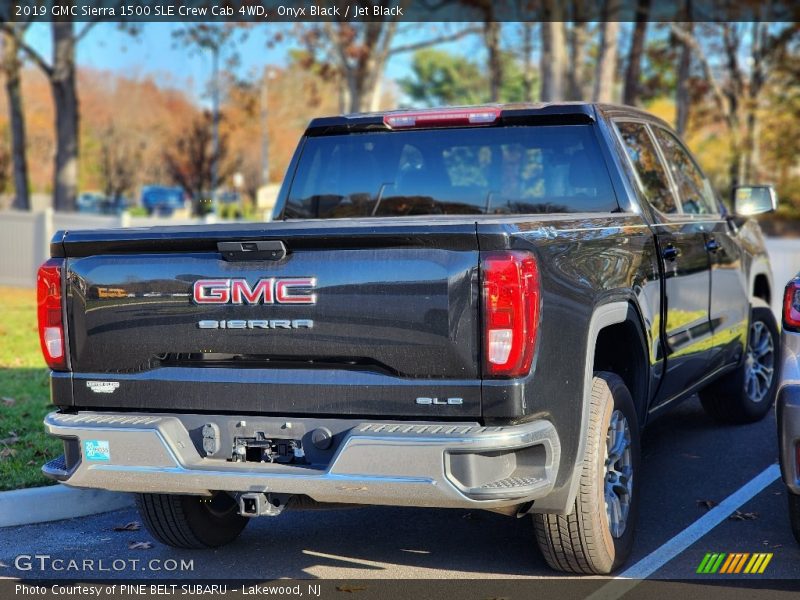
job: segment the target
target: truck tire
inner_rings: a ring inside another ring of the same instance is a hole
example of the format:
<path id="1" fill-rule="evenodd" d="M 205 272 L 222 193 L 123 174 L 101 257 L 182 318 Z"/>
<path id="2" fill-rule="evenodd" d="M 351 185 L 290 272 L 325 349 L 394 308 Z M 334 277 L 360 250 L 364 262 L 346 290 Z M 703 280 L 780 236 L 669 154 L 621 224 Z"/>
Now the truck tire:
<path id="1" fill-rule="evenodd" d="M 136 505 L 143 521 L 150 534 L 161 543 L 178 548 L 195 549 L 214 548 L 231 542 L 236 539 L 250 519 L 238 515 L 238 505 L 232 497 L 224 492 L 218 492 L 210 497 L 183 495 L 149 494 L 136 494 Z"/>
<path id="2" fill-rule="evenodd" d="M 699 392 L 701 403 L 707 413 L 719 422 L 742 424 L 760 421 L 768 412 L 775 402 L 779 377 L 778 371 L 780 364 L 779 356 L 780 338 L 775 318 L 769 306 L 761 300 L 754 300 L 751 316 L 746 353 L 741 365 L 734 371 L 715 381 Z"/>
<path id="3" fill-rule="evenodd" d="M 789 511 L 790 521 L 793 534 L 797 542 L 800 544 L 800 496 L 788 491 Z"/>
<path id="4" fill-rule="evenodd" d="M 622 379 L 614 373 L 596 372 L 592 380 L 591 401 L 585 453 L 581 464 L 580 484 L 572 511 L 569 515 L 533 514 L 537 542 L 549 566 L 556 570 L 578 574 L 609 574 L 624 564 L 631 550 L 638 511 L 639 495 L 638 491 L 640 452 L 638 419 L 630 393 Z"/>

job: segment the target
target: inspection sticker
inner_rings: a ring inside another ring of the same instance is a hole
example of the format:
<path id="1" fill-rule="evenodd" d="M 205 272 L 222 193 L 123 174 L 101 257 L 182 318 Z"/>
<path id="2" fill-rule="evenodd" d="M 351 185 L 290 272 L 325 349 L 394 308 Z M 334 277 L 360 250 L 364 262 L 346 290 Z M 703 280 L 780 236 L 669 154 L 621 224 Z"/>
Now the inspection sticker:
<path id="1" fill-rule="evenodd" d="M 84 440 L 84 453 L 87 460 L 100 461 L 110 461 L 110 451 L 109 442 L 104 440 Z"/>

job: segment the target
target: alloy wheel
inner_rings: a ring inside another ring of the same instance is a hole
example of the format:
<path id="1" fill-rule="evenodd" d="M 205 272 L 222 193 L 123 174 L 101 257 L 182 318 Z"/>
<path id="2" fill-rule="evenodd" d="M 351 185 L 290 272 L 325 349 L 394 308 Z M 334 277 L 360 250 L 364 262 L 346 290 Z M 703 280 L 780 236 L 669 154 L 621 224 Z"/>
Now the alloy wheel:
<path id="1" fill-rule="evenodd" d="M 772 336 L 767 326 L 762 321 L 756 321 L 751 324 L 746 357 L 745 391 L 749 399 L 757 404 L 766 398 L 772 384 L 774 373 L 774 364 L 775 356 Z"/>
<path id="2" fill-rule="evenodd" d="M 627 419 L 621 411 L 615 410 L 612 414 L 607 433 L 605 459 L 604 497 L 609 530 L 613 538 L 620 538 L 625 532 L 631 504 L 633 489 L 633 465 L 630 428 Z"/>

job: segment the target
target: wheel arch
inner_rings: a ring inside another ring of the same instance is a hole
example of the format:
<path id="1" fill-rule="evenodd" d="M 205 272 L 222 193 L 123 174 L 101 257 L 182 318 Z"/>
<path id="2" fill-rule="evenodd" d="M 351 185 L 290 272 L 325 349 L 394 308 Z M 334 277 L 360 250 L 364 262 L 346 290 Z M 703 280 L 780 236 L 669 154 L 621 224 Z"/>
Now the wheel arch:
<path id="1" fill-rule="evenodd" d="M 625 383 L 633 399 L 640 426 L 644 425 L 647 414 L 650 386 L 649 365 L 647 345 L 643 327 L 637 309 L 628 302 L 626 317 L 623 321 L 607 324 L 599 330 L 595 342 L 592 363 L 592 371 L 607 371 L 617 374 Z"/>
<path id="2" fill-rule="evenodd" d="M 749 299 L 759 298 L 766 302 L 768 305 L 772 306 L 772 302 L 775 298 L 775 290 L 771 266 L 766 256 L 754 257 L 750 267 L 747 290 L 749 295 Z"/>
<path id="3" fill-rule="evenodd" d="M 595 370 L 617 371 L 607 368 L 597 369 L 595 363 L 598 349 L 606 349 L 618 335 L 638 337 L 636 349 L 640 351 L 641 361 L 637 370 L 629 369 L 627 375 L 631 380 L 635 388 L 644 394 L 641 398 L 634 397 L 634 402 L 641 425 L 646 417 L 650 383 L 648 354 L 644 327 L 640 312 L 632 299 L 628 299 L 605 303 L 595 307 L 588 326 L 584 373 L 584 383 L 577 457 L 570 482 L 544 499 L 535 503 L 532 512 L 541 512 L 567 514 L 574 504 L 580 482 L 580 458 L 585 454 L 593 376 Z M 626 385 L 630 385 L 624 374 L 616 373 L 625 381 Z M 633 397 L 635 392 L 629 388 Z M 614 364 L 607 360 L 605 364 Z"/>
<path id="4" fill-rule="evenodd" d="M 754 298 L 759 298 L 765 301 L 769 305 L 771 306 L 772 298 L 772 287 L 767 274 L 762 272 L 755 275 L 751 289 L 751 296 Z"/>

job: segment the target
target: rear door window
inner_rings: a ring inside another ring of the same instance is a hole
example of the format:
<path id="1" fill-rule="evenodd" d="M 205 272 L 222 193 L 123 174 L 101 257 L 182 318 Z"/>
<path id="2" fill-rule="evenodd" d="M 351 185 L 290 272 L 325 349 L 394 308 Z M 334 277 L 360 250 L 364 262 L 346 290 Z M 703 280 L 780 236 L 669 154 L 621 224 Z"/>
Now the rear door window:
<path id="1" fill-rule="evenodd" d="M 609 212 L 619 209 L 603 156 L 590 125 L 482 127 L 359 133 L 307 138 L 293 178 L 284 215 L 288 218 L 325 218 L 435 214 L 504 214 L 574 212 Z"/>
<path id="2" fill-rule="evenodd" d="M 654 134 L 669 165 L 680 199 L 684 213 L 695 214 L 710 214 L 717 213 L 715 196 L 711 185 L 687 151 L 673 134 L 660 127 L 653 127 Z"/>
<path id="3" fill-rule="evenodd" d="M 666 170 L 658 155 L 655 145 L 645 125 L 638 122 L 616 122 L 615 125 L 623 141 L 625 149 L 636 171 L 645 198 L 654 208 L 663 214 L 673 214 L 679 212 Z"/>

